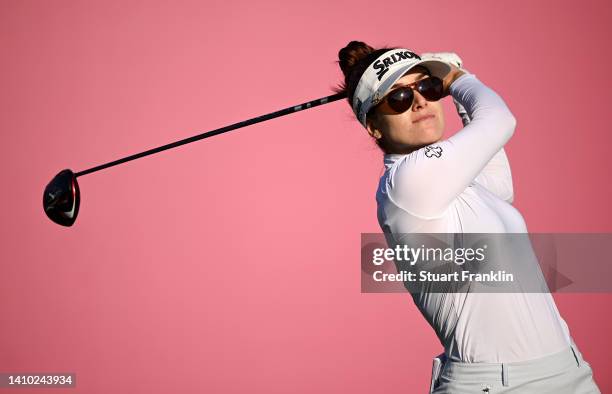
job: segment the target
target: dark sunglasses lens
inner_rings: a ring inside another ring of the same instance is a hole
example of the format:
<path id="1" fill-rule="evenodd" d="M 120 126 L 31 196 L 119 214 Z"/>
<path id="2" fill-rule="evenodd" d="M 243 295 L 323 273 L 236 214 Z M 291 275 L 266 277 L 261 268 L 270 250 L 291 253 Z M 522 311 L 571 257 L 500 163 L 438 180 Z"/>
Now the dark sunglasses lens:
<path id="1" fill-rule="evenodd" d="M 438 78 L 432 76 L 421 81 L 418 85 L 418 90 L 421 95 L 430 101 L 436 101 L 442 98 L 443 90 L 443 85 L 442 81 Z"/>
<path id="2" fill-rule="evenodd" d="M 410 87 L 401 88 L 394 91 L 387 96 L 387 100 L 389 107 L 398 113 L 402 113 L 409 109 L 412 104 L 413 98 L 413 93 Z"/>

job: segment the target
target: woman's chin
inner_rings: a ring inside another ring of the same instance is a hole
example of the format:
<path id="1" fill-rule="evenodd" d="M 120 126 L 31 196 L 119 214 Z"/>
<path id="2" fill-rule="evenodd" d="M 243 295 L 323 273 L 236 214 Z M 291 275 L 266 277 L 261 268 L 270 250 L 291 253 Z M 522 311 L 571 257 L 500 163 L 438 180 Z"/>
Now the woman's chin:
<path id="1" fill-rule="evenodd" d="M 419 139 L 419 144 L 417 145 L 424 146 L 429 145 L 437 142 L 441 140 L 443 134 L 435 132 L 437 133 L 432 132 L 431 134 L 422 135 L 422 138 Z"/>
<path id="2" fill-rule="evenodd" d="M 443 136 L 443 132 L 442 132 L 435 128 L 429 128 L 425 130 L 424 130 L 422 134 L 421 135 L 421 142 L 422 142 L 426 145 L 431 144 L 437 142 L 441 140 Z"/>

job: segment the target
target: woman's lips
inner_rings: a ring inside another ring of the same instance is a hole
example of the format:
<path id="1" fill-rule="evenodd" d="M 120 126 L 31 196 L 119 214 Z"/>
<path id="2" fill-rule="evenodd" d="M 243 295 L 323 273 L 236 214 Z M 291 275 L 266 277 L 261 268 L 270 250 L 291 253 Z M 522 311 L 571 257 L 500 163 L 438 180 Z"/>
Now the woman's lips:
<path id="1" fill-rule="evenodd" d="M 416 119 L 414 122 L 415 123 L 420 122 L 420 121 L 434 118 L 434 115 L 427 115 Z"/>

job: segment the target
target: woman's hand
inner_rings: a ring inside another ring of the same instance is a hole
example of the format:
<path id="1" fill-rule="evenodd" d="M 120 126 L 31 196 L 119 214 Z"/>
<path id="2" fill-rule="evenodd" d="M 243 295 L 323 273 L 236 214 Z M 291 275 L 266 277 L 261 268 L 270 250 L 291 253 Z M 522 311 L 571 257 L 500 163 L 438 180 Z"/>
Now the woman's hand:
<path id="1" fill-rule="evenodd" d="M 436 60 L 444 62 L 448 64 L 451 68 L 451 70 L 443 80 L 443 93 L 444 91 L 443 97 L 449 96 L 449 89 L 451 84 L 458 78 L 466 72 L 459 69 L 462 68 L 463 62 L 459 55 L 453 52 L 429 52 L 427 53 L 422 53 L 420 57 L 424 60 Z"/>

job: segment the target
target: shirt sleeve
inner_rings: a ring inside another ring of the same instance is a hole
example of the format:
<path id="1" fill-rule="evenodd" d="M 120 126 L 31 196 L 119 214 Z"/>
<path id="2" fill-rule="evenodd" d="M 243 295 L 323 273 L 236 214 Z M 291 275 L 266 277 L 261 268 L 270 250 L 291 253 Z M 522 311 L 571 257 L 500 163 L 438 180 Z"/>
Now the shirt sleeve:
<path id="1" fill-rule="evenodd" d="M 509 161 L 506 154 L 504 148 L 501 148 L 495 155 L 475 179 L 475 181 L 483 186 L 500 198 L 512 204 L 514 197 L 512 177 Z"/>
<path id="2" fill-rule="evenodd" d="M 450 138 L 418 149 L 400 158 L 390 169 L 388 191 L 391 198 L 397 205 L 414 215 L 426 218 L 433 218 L 441 216 L 453 200 L 470 185 L 512 136 L 516 126 L 516 120 L 503 100 L 498 94 L 478 80 L 475 74 L 466 73 L 454 81 L 449 89 L 450 94 L 465 108 L 472 121 Z M 498 164 L 504 159 L 500 157 L 492 165 Z M 486 179 L 488 173 L 481 176 L 481 180 Z"/>

